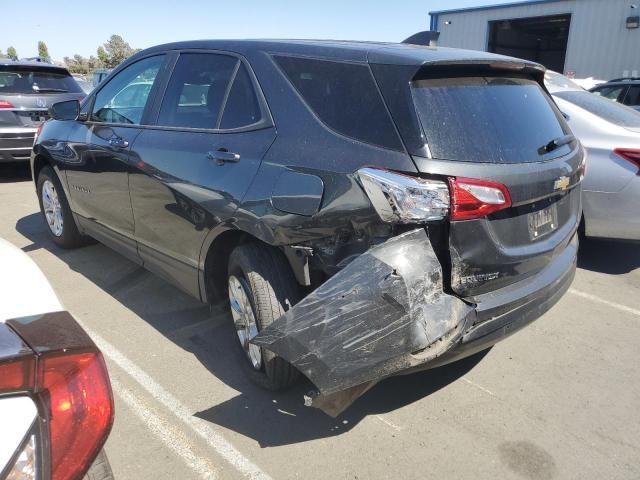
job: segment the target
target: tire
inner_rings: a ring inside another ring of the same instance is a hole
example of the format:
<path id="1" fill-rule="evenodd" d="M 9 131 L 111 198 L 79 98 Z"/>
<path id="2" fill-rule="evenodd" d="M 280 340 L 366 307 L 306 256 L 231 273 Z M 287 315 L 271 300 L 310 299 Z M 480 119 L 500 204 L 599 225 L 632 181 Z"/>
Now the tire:
<path id="1" fill-rule="evenodd" d="M 283 254 L 278 250 L 255 243 L 245 243 L 235 248 L 229 257 L 228 276 L 230 290 L 232 285 L 232 278 L 237 279 L 236 289 L 242 287 L 248 299 L 254 317 L 258 332 L 270 325 L 296 303 L 299 299 L 299 289 L 292 272 Z M 242 352 L 245 361 L 243 363 L 252 381 L 269 390 L 283 390 L 293 385 L 299 376 L 297 369 L 281 358 L 267 350 L 252 345 L 255 354 L 257 349 L 261 358 L 261 365 L 256 365 L 243 345 L 238 328 L 235 329 L 237 344 Z M 234 308 L 234 300 L 230 291 L 230 304 L 232 317 L 235 325 Z"/>
<path id="2" fill-rule="evenodd" d="M 112 470 L 108 459 L 104 450 L 101 450 L 94 462 L 86 474 L 83 480 L 113 480 L 114 478 Z"/>
<path id="3" fill-rule="evenodd" d="M 56 245 L 66 249 L 79 247 L 85 243 L 85 239 L 79 232 L 60 181 L 58 177 L 50 166 L 45 166 L 39 173 L 37 181 L 37 191 L 40 208 L 44 220 L 50 237 Z M 49 220 L 45 211 L 45 205 L 50 215 L 51 221 Z M 43 192 L 46 188 L 46 199 L 43 197 Z"/>

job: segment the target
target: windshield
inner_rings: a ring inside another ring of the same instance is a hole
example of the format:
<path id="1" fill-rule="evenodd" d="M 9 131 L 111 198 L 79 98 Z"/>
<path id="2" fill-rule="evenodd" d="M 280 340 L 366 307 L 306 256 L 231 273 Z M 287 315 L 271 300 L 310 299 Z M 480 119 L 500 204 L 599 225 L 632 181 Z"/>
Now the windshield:
<path id="1" fill-rule="evenodd" d="M 0 93 L 19 94 L 62 93 L 84 93 L 72 76 L 63 69 L 14 66 L 5 66 L 0 68 Z"/>
<path id="2" fill-rule="evenodd" d="M 545 73 L 545 84 L 549 90 L 567 89 L 576 90 L 583 90 L 583 88 L 565 76 L 555 72 L 547 70 Z"/>
<path id="3" fill-rule="evenodd" d="M 458 78 L 419 80 L 412 83 L 412 96 L 432 157 L 437 159 L 489 163 L 517 163 L 545 161 L 571 152 L 571 144 L 563 145 L 544 154 L 539 153 L 540 148 L 568 133 L 560 114 L 552 105 L 551 100 L 534 80 L 490 77 L 463 77 Z"/>
<path id="4" fill-rule="evenodd" d="M 640 128 L 640 112 L 604 97 L 585 91 L 568 91 L 564 92 L 558 92 L 554 94 L 560 98 L 572 103 L 583 109 L 616 125 L 629 128 Z"/>

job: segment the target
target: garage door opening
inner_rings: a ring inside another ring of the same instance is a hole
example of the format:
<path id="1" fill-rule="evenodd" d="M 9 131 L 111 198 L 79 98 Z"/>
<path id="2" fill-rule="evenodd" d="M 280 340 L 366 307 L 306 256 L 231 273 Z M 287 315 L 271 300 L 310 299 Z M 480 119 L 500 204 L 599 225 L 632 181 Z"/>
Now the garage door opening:
<path id="1" fill-rule="evenodd" d="M 563 73 L 571 18 L 570 14 L 489 21 L 489 35 L 488 52 L 502 54 L 534 61 L 542 64 L 548 68 Z"/>

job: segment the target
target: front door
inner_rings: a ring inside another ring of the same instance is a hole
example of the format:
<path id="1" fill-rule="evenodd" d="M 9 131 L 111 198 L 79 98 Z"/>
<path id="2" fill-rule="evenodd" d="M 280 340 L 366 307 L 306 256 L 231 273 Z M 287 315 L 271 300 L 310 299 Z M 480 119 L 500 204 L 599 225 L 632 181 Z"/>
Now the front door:
<path id="1" fill-rule="evenodd" d="M 65 166 L 72 207 L 75 213 L 79 215 L 82 228 L 101 241 L 116 248 L 133 259 L 138 259 L 134 238 L 134 219 L 129 193 L 129 180 L 130 166 L 129 159 L 130 147 L 140 133 L 151 92 L 164 57 L 160 55 L 143 59 L 125 68 L 105 84 L 96 95 L 87 121 L 76 121 L 68 139 L 70 149 L 74 152 Z"/>
<path id="2" fill-rule="evenodd" d="M 198 267 L 200 251 L 208 232 L 233 214 L 258 170 L 262 158 L 275 138 L 275 131 L 254 80 L 247 65 L 235 56 L 212 53 L 180 53 L 166 88 L 154 126 L 145 129 L 132 144 L 131 161 L 134 171 L 130 178 L 131 194 L 139 252 L 147 268 L 175 283 L 194 296 L 199 296 Z"/>

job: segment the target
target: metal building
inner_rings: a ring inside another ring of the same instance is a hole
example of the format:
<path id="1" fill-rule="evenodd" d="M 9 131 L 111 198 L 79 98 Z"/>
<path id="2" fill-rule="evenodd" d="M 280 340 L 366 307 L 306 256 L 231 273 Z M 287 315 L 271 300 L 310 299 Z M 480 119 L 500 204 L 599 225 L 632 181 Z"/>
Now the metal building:
<path id="1" fill-rule="evenodd" d="M 430 12 L 431 20 L 431 31 L 440 31 L 438 45 L 478 50 L 483 50 L 536 61 L 551 69 L 581 78 L 591 77 L 606 80 L 618 77 L 640 77 L 640 0 L 531 0 L 522 2 L 471 8 Z"/>

